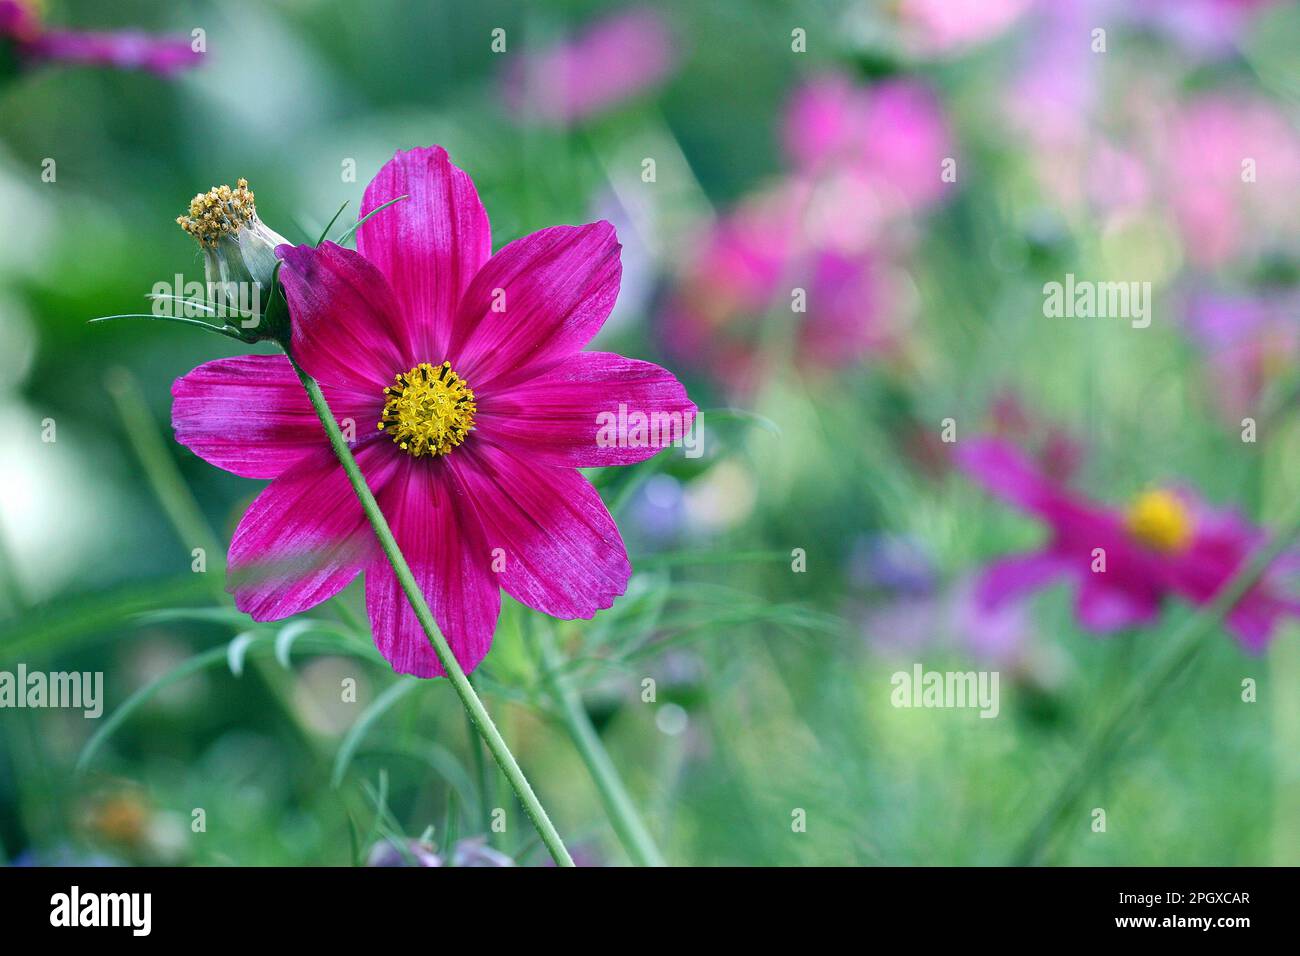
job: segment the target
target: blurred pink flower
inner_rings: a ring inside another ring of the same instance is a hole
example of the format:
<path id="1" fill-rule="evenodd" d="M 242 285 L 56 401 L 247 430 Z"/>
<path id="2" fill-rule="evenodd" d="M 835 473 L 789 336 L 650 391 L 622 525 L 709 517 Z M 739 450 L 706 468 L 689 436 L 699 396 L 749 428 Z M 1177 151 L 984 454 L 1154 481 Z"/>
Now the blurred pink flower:
<path id="1" fill-rule="evenodd" d="M 784 149 L 797 173 L 812 178 L 845 174 L 867 193 L 844 215 L 862 215 L 864 211 L 879 218 L 921 211 L 941 198 L 952 185 L 941 178 L 943 160 L 953 155 L 952 141 L 945 116 L 937 97 L 925 85 L 909 80 L 891 80 L 871 86 L 859 85 L 843 74 L 823 74 L 805 83 L 796 91 L 786 109 L 783 130 Z"/>
<path id="2" fill-rule="evenodd" d="M 614 14 L 594 22 L 576 37 L 539 53 L 529 53 L 513 63 L 503 77 L 503 94 L 508 106 L 524 119 L 562 125 L 576 124 L 608 110 L 661 84 L 670 75 L 677 59 L 673 34 L 663 16 L 650 7 L 639 7 Z"/>
<path id="3" fill-rule="evenodd" d="M 996 37 L 1010 27 L 1031 5 L 1034 0 L 897 0 L 896 13 L 907 46 L 920 55 L 938 55 L 955 54 Z"/>
<path id="4" fill-rule="evenodd" d="M 1295 367 L 1300 356 L 1300 295 L 1293 293 L 1241 295 L 1201 294 L 1190 300 L 1185 319 L 1188 331 L 1207 356 L 1212 395 L 1230 422 L 1235 424 L 1241 416 L 1257 410 L 1257 404 L 1267 385 Z"/>
<path id="5" fill-rule="evenodd" d="M 688 269 L 672 293 L 664 311 L 665 339 L 679 360 L 709 371 L 736 397 L 751 394 L 763 372 L 764 346 L 769 344 L 804 371 L 835 369 L 858 363 L 865 355 L 890 353 L 898 343 L 901 329 L 892 309 L 888 275 L 880 255 L 870 250 L 851 252 L 809 240 L 801 215 L 809 194 L 804 184 L 789 182 L 740 206 L 704 233 L 690 257 Z M 763 337 L 781 333 L 793 318 L 794 330 L 777 341 L 766 344 Z M 804 289 L 804 312 L 793 310 L 794 289 Z M 780 309 L 782 318 L 774 320 L 770 313 Z"/>
<path id="6" fill-rule="evenodd" d="M 197 66 L 203 56 L 193 49 L 189 37 L 155 37 L 138 31 L 90 32 L 47 29 L 40 19 L 35 5 L 28 0 L 0 0 L 0 39 L 9 39 L 15 46 L 20 63 L 30 66 L 45 64 L 103 66 L 121 69 L 138 69 L 166 76 Z"/>
<path id="7" fill-rule="evenodd" d="M 1218 266 L 1235 257 L 1252 254 L 1281 242 L 1294 243 L 1300 207 L 1295 183 L 1300 182 L 1300 136 L 1288 118 L 1267 99 L 1214 92 L 1177 107 L 1160 142 L 1158 159 L 1168 200 L 1173 209 L 1190 259 L 1201 267 Z M 1253 165 L 1253 182 L 1246 174 Z"/>
<path id="8" fill-rule="evenodd" d="M 922 84 L 899 80 L 865 87 L 840 74 L 824 74 L 805 83 L 794 93 L 786 112 L 781 136 L 793 170 L 790 176 L 731 211 L 701 237 L 665 310 L 670 340 L 681 359 L 707 368 L 735 394 L 749 394 L 762 371 L 763 345 L 772 344 L 773 330 L 782 328 L 768 313 L 794 314 L 794 334 L 775 343 L 776 349 L 805 371 L 837 369 L 855 364 L 868 355 L 886 356 L 898 352 L 907 317 L 900 313 L 891 264 L 908 239 L 907 220 L 936 203 L 951 185 L 942 181 L 942 161 L 953 152 L 949 130 L 938 99 Z M 795 289 L 805 290 L 804 312 L 793 309 Z"/>
<path id="9" fill-rule="evenodd" d="M 991 409 L 993 430 L 997 437 L 1008 440 L 1016 445 L 1030 450 L 1034 459 L 1046 476 L 1054 480 L 1064 482 L 1071 480 L 1082 465 L 1085 452 L 1083 445 L 1069 430 L 1028 408 L 1015 392 L 1007 390 L 996 396 Z"/>
<path id="10" fill-rule="evenodd" d="M 1141 494 L 1125 514 L 1093 503 L 1047 478 L 1012 445 L 994 438 L 964 442 L 957 453 L 958 466 L 987 490 L 1044 521 L 1052 529 L 1049 541 L 1036 551 L 997 560 L 983 570 L 977 588 L 978 605 L 991 611 L 1061 579 L 1071 580 L 1076 588 L 1075 616 L 1086 629 L 1102 633 L 1156 622 L 1165 598 L 1175 594 L 1198 605 L 1208 604 L 1266 541 L 1266 534 L 1232 512 L 1214 510 L 1187 491 L 1152 490 Z M 1300 601 L 1280 593 L 1280 571 L 1295 572 L 1296 560 L 1288 556 L 1275 563 L 1263 580 L 1255 584 L 1227 615 L 1227 624 L 1244 646 L 1255 651 L 1265 647 L 1280 616 L 1300 614 Z"/>

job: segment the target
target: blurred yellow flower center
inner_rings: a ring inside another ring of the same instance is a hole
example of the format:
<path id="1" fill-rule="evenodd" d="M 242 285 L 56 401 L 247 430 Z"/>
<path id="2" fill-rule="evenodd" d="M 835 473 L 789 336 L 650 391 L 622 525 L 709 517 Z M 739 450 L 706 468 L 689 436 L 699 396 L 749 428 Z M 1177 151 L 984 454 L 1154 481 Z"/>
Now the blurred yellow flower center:
<path id="1" fill-rule="evenodd" d="M 1159 551 L 1177 552 L 1186 546 L 1192 534 L 1192 522 L 1185 505 L 1175 494 L 1164 490 L 1153 490 L 1142 493 L 1133 503 L 1126 515 L 1126 525 L 1131 534 L 1142 542 Z"/>
<path id="2" fill-rule="evenodd" d="M 256 215 L 254 193 L 248 189 L 248 180 L 240 178 L 233 189 L 227 185 L 212 188 L 206 193 L 197 194 L 190 203 L 188 214 L 178 217 L 176 221 L 184 231 L 205 246 L 214 246 L 222 236 L 232 236 Z"/>
<path id="3" fill-rule="evenodd" d="M 445 455 L 461 443 L 472 428 L 476 409 L 473 390 L 452 370 L 449 362 L 444 362 L 438 367 L 423 362 L 407 372 L 395 375 L 395 384 L 384 389 L 386 400 L 378 429 L 386 432 L 401 449 L 416 457 Z"/>

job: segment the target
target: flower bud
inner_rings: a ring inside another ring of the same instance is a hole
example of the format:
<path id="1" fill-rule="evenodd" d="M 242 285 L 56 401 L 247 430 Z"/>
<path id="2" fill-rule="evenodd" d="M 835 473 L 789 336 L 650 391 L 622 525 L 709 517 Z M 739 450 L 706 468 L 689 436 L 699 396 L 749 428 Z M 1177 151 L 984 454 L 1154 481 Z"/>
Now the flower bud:
<path id="1" fill-rule="evenodd" d="M 275 249 L 288 241 L 260 221 L 247 180 L 240 178 L 233 189 L 226 184 L 196 195 L 190 204 L 188 214 L 180 216 L 176 220 L 183 230 L 197 241 L 203 251 L 209 298 L 226 315 L 234 316 L 246 339 L 277 338 L 277 330 L 260 326 L 271 301 L 277 264 Z"/>

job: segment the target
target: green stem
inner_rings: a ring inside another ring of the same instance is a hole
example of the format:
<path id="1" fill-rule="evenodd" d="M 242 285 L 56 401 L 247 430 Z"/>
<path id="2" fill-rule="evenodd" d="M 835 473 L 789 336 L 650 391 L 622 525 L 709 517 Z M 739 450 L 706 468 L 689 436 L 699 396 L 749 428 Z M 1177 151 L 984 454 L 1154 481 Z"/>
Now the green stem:
<path id="1" fill-rule="evenodd" d="M 416 616 L 471 720 L 506 777 L 556 863 L 561 866 L 574 866 L 571 857 L 549 817 L 437 626 L 425 599 L 330 409 L 318 383 L 297 364 L 290 355 L 290 360 L 328 436 L 331 445 L 344 470 Z"/>
<path id="2" fill-rule="evenodd" d="M 1275 558 L 1293 543 L 1300 531 L 1300 519 L 1291 519 L 1286 532 L 1278 536 L 1267 549 L 1259 553 L 1221 589 L 1206 610 L 1189 618 L 1169 640 L 1165 653 L 1152 662 L 1130 687 L 1123 701 L 1094 735 L 1079 762 L 1019 849 L 1014 862 L 1018 865 L 1034 865 L 1041 860 L 1055 831 L 1074 809 L 1094 776 L 1099 761 L 1123 747 L 1129 736 L 1136 732 L 1141 716 L 1150 713 L 1151 705 L 1188 672 L 1206 646 L 1206 639 L 1226 615 L 1260 578 Z"/>
<path id="3" fill-rule="evenodd" d="M 613 763 L 603 745 L 578 695 L 561 675 L 561 662 L 549 629 L 543 629 L 539 642 L 543 672 L 559 707 L 562 721 L 598 789 L 607 813 L 622 844 L 635 864 L 639 866 L 664 866 L 665 862 L 634 805 Z"/>

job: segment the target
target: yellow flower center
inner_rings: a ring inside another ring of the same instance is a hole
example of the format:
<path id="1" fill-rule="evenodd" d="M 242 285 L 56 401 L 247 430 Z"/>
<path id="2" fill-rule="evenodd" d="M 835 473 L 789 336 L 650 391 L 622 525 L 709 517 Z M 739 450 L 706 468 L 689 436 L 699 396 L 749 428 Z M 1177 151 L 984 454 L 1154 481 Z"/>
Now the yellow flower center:
<path id="1" fill-rule="evenodd" d="M 444 361 L 439 367 L 421 363 L 407 372 L 395 375 L 395 384 L 384 389 L 386 400 L 378 429 L 387 433 L 400 448 L 415 457 L 444 455 L 463 442 L 472 427 L 476 410 L 473 390 L 452 370 L 449 362 Z"/>
<path id="2" fill-rule="evenodd" d="M 1174 494 L 1165 490 L 1150 490 L 1139 495 L 1130 508 L 1126 516 L 1126 526 L 1133 536 L 1155 550 L 1166 552 L 1175 552 L 1183 549 L 1190 540 L 1192 532 L 1192 520 L 1183 502 Z"/>
<path id="3" fill-rule="evenodd" d="M 256 215 L 255 198 L 254 193 L 248 189 L 248 180 L 240 178 L 233 189 L 227 185 L 212 188 L 206 193 L 197 194 L 190 203 L 188 214 L 180 216 L 176 220 L 183 230 L 204 246 L 214 246 L 222 236 L 232 236 Z"/>

